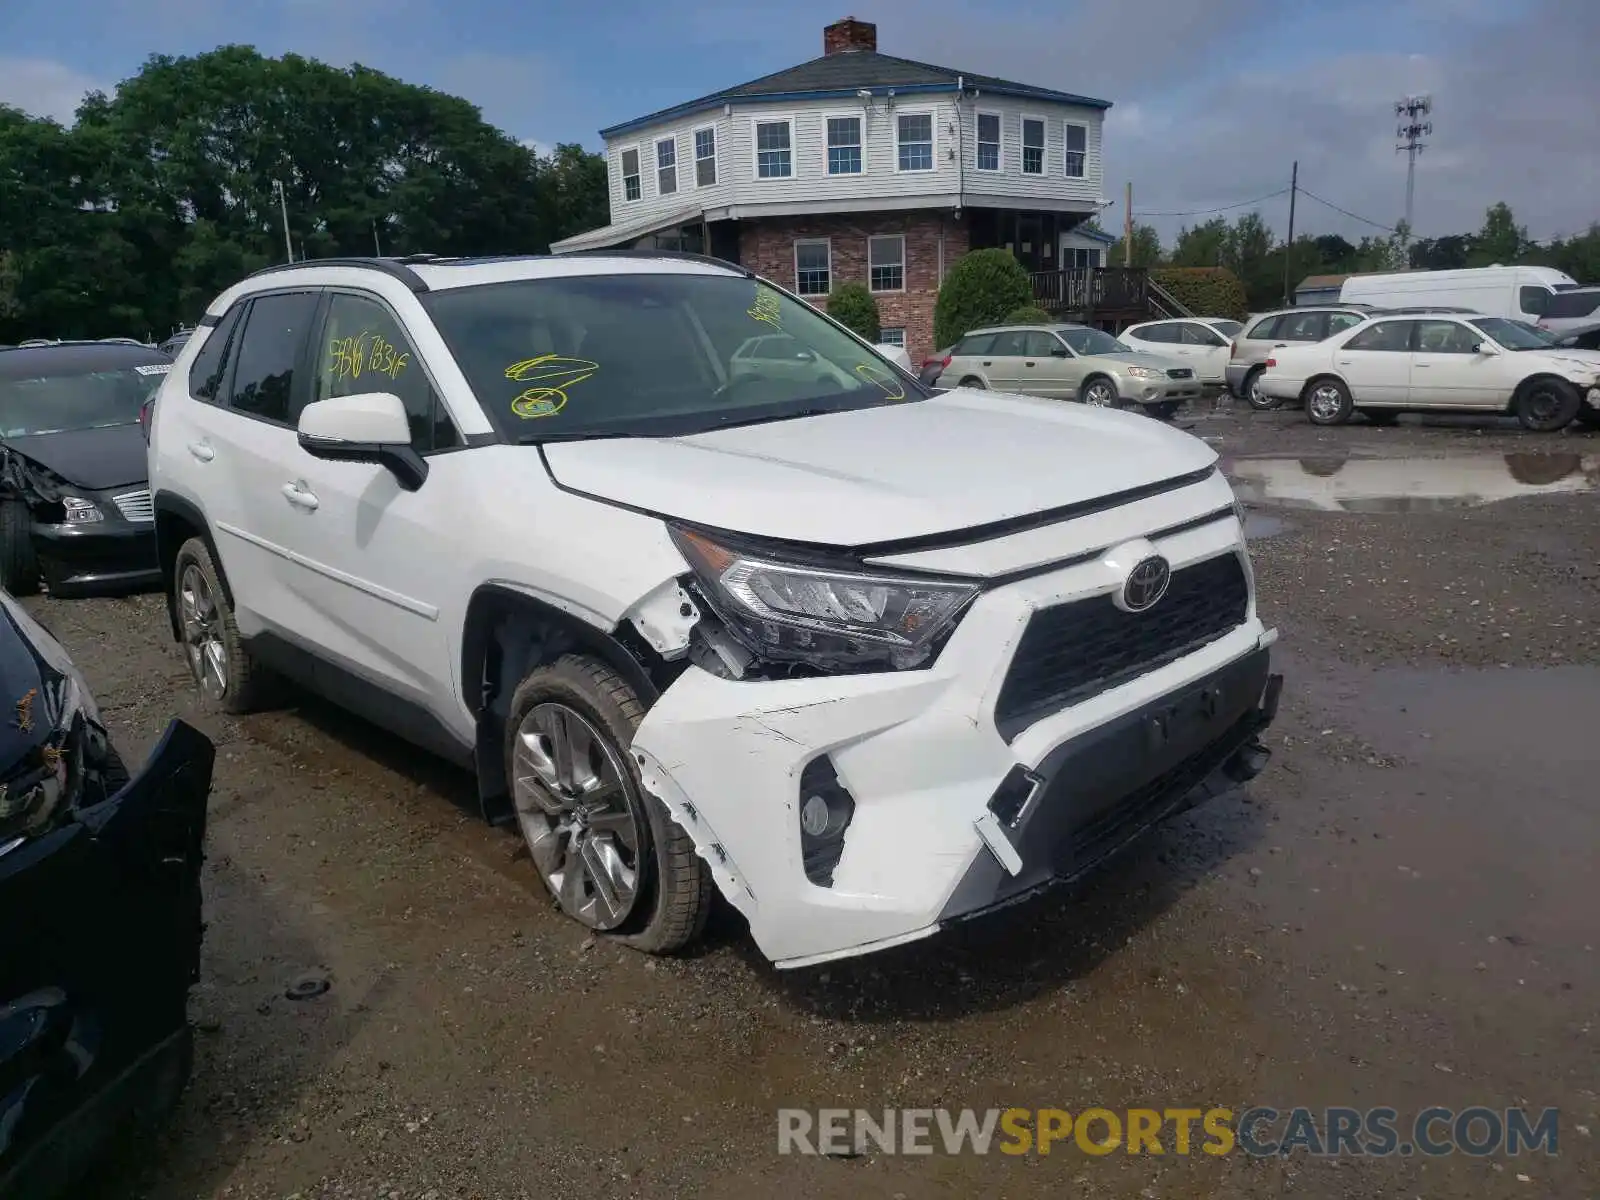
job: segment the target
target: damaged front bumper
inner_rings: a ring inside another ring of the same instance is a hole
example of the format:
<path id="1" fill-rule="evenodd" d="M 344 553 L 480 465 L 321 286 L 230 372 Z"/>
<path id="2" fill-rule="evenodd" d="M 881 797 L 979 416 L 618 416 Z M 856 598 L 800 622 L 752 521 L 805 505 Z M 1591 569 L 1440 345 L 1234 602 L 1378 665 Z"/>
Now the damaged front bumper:
<path id="1" fill-rule="evenodd" d="M 89 524 L 35 523 L 32 530 L 35 552 L 44 564 L 47 579 L 53 588 L 70 587 L 77 590 L 108 589 L 133 589 L 158 586 L 161 581 L 153 522 L 134 522 L 112 518 Z"/>
<path id="2" fill-rule="evenodd" d="M 996 726 L 996 700 L 1028 619 L 1035 611 L 1104 587 L 1091 563 L 983 594 L 932 667 L 925 670 L 759 681 L 726 679 L 692 666 L 655 701 L 632 744 L 643 782 L 692 836 L 725 897 L 747 917 L 758 948 L 779 967 L 797 967 L 874 951 L 930 935 L 947 923 L 1004 905 L 1081 873 L 1167 816 L 1257 773 L 1268 757 L 1257 736 L 1274 718 L 1282 678 L 1269 672 L 1274 631 L 1263 628 L 1251 604 L 1245 621 L 1193 651 L 1015 729 Z M 817 794 L 843 798 L 846 827 L 830 861 L 822 865 L 802 834 L 802 808 Z M 1168 540 L 1168 555 L 1193 561 L 1224 549 L 1228 525 Z"/>

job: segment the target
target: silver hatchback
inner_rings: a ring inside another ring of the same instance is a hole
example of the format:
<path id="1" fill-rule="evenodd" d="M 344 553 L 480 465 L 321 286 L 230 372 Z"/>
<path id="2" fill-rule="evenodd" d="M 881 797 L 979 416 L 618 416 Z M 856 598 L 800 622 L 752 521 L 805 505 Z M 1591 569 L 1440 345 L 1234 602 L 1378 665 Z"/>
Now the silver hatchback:
<path id="1" fill-rule="evenodd" d="M 1139 407 L 1152 416 L 1169 419 L 1183 402 L 1200 398 L 1201 385 L 1192 366 L 1177 359 L 1136 350 L 1101 330 L 1075 323 L 1043 326 L 998 326 L 972 330 L 955 347 L 938 380 L 942 387 L 971 387 L 1077 401 L 1103 407 Z"/>

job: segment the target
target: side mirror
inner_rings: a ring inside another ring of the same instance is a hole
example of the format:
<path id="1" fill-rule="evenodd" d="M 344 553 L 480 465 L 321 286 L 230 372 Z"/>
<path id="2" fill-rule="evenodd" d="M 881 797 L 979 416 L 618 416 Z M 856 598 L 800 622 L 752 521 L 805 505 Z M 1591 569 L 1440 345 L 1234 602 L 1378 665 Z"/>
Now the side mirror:
<path id="1" fill-rule="evenodd" d="M 1499 348 L 1493 344 L 1487 341 L 1479 341 L 1474 345 L 1473 350 L 1475 354 L 1482 355 L 1495 355 L 1499 353 Z"/>
<path id="2" fill-rule="evenodd" d="M 889 344 L 878 344 L 875 348 L 879 354 L 893 362 L 908 374 L 916 374 L 906 350 L 900 346 Z"/>
<path id="3" fill-rule="evenodd" d="M 1052 357 L 1064 359 L 1068 357 L 1068 352 L 1066 348 L 1059 345 L 1052 348 L 1050 353 Z"/>
<path id="4" fill-rule="evenodd" d="M 418 490 L 428 475 L 428 465 L 411 446 L 410 426 L 402 399 L 391 393 L 376 392 L 327 399 L 309 404 L 302 410 L 297 427 L 299 445 L 311 456 L 328 461 L 373 463 L 387 468 L 406 491 Z"/>

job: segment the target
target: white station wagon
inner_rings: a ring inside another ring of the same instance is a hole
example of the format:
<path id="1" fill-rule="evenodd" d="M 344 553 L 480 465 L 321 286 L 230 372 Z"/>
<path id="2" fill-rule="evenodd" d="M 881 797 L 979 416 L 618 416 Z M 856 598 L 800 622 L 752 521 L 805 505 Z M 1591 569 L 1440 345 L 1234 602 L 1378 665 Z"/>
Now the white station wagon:
<path id="1" fill-rule="evenodd" d="M 1322 342 L 1274 349 L 1259 383 L 1261 394 L 1280 401 L 1304 401 L 1310 422 L 1321 425 L 1344 424 L 1357 410 L 1378 423 L 1391 421 L 1402 411 L 1477 411 L 1514 414 L 1526 430 L 1555 432 L 1577 419 L 1588 425 L 1600 425 L 1600 362 L 1591 354 L 1558 350 L 1544 337 L 1520 323 L 1498 317 L 1437 315 L 1425 317 L 1379 315 Z"/>

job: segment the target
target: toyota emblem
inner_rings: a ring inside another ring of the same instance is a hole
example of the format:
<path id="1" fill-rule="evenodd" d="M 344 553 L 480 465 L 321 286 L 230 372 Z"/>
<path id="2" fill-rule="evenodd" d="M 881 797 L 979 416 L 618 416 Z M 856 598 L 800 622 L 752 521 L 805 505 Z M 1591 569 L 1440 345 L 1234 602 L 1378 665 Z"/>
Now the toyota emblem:
<path id="1" fill-rule="evenodd" d="M 1122 607 L 1131 612 L 1142 612 L 1154 606 L 1163 596 L 1167 590 L 1171 579 L 1170 563 L 1160 554 L 1141 559 L 1129 572 L 1122 589 Z"/>

